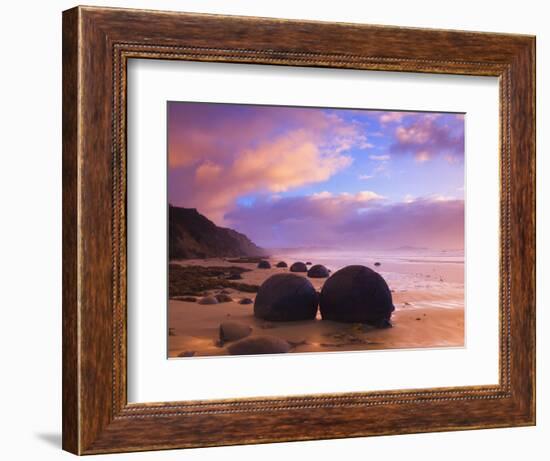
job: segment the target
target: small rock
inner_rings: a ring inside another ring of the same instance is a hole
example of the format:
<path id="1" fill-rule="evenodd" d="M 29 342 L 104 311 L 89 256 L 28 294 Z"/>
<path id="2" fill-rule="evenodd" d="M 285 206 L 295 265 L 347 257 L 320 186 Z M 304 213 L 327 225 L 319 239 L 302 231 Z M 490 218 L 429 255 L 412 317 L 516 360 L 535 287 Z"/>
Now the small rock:
<path id="1" fill-rule="evenodd" d="M 194 356 L 196 352 L 194 351 L 184 351 L 179 354 L 178 353 L 178 357 L 192 357 Z"/>
<path id="2" fill-rule="evenodd" d="M 308 261 L 304 264 L 308 265 L 312 265 L 313 264 L 309 261 Z"/>
<path id="3" fill-rule="evenodd" d="M 175 329 L 173 328 L 169 328 L 169 330 L 168 335 L 171 336 L 176 336 Z"/>
<path id="4" fill-rule="evenodd" d="M 220 324 L 219 331 L 220 342 L 239 340 L 246 337 L 252 332 L 252 328 L 250 326 L 243 323 L 232 321 L 228 321 Z"/>
<path id="5" fill-rule="evenodd" d="M 265 260 L 262 260 L 258 263 L 257 268 L 264 269 L 270 269 L 271 267 L 271 265 L 269 261 Z"/>
<path id="6" fill-rule="evenodd" d="M 224 289 L 220 291 L 220 294 L 230 294 L 232 291 L 228 289 Z"/>
<path id="7" fill-rule="evenodd" d="M 265 335 L 266 336 L 255 336 L 246 338 L 232 344 L 228 348 L 229 353 L 233 355 L 268 354 L 277 353 L 286 353 L 290 351 L 291 345 L 286 341 L 278 337 Z"/>
<path id="8" fill-rule="evenodd" d="M 244 298 L 240 300 L 239 303 L 240 304 L 244 305 L 251 304 L 254 302 L 252 299 L 248 298 Z"/>
<path id="9" fill-rule="evenodd" d="M 218 304 L 218 301 L 216 297 L 212 296 L 205 296 L 198 301 L 198 304 L 207 305 Z"/>
<path id="10" fill-rule="evenodd" d="M 241 274 L 235 273 L 229 275 L 225 278 L 228 280 L 241 280 L 243 278 Z"/>
<path id="11" fill-rule="evenodd" d="M 378 266 L 376 267 L 381 266 L 381 263 L 380 262 L 376 262 L 375 261 L 374 266 Z"/>
<path id="12" fill-rule="evenodd" d="M 281 261 L 276 264 L 276 267 L 281 268 L 287 268 L 288 266 L 286 262 L 282 261 Z"/>
<path id="13" fill-rule="evenodd" d="M 305 339 L 297 341 L 288 341 L 292 348 L 295 348 L 304 345 L 309 345 L 310 343 Z"/>
<path id="14" fill-rule="evenodd" d="M 302 262 L 296 262 L 291 265 L 290 270 L 292 272 L 307 272 L 307 265 Z"/>
<path id="15" fill-rule="evenodd" d="M 228 302 L 232 302 L 233 300 L 230 296 L 226 294 L 220 293 L 215 296 L 216 300 L 220 303 Z"/>
<path id="16" fill-rule="evenodd" d="M 191 302 L 196 302 L 197 300 L 197 298 L 192 296 L 177 296 L 173 298 L 172 299 L 180 301 Z"/>

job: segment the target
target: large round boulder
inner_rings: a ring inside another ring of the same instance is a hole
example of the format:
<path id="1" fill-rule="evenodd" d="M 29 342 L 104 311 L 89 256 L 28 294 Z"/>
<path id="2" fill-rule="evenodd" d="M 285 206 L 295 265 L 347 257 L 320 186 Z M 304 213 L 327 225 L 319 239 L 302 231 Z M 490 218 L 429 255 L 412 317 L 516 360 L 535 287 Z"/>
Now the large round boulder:
<path id="1" fill-rule="evenodd" d="M 281 261 L 276 264 L 276 267 L 281 268 L 287 268 L 288 266 L 286 262 L 282 261 Z"/>
<path id="2" fill-rule="evenodd" d="M 386 282 L 380 274 L 367 267 L 359 265 L 351 265 L 343 268 L 334 273 L 324 284 L 320 294 L 320 308 L 322 319 L 342 322 L 367 323 L 381 327 L 391 326 L 389 321 L 394 310 L 391 292 Z"/>
<path id="3" fill-rule="evenodd" d="M 270 269 L 271 267 L 271 265 L 269 261 L 265 260 L 262 260 L 258 263 L 257 268 L 264 269 Z"/>
<path id="4" fill-rule="evenodd" d="M 232 355 L 268 354 L 277 353 L 285 353 L 290 351 L 291 347 L 290 343 L 280 338 L 274 336 L 265 335 L 261 336 L 254 336 L 243 339 L 228 346 L 228 352 Z"/>
<path id="5" fill-rule="evenodd" d="M 254 304 L 254 315 L 258 318 L 270 321 L 283 321 L 310 320 L 315 318 L 318 306 L 318 295 L 315 289 L 309 280 L 305 278 L 294 274 L 286 273 L 281 273 L 269 277 L 259 288 Z"/>
<path id="6" fill-rule="evenodd" d="M 294 262 L 290 267 L 290 271 L 293 272 L 307 272 L 307 265 L 302 262 Z"/>
<path id="7" fill-rule="evenodd" d="M 311 266 L 307 273 L 308 277 L 313 278 L 325 278 L 329 277 L 330 274 L 328 269 L 325 266 L 318 264 Z"/>

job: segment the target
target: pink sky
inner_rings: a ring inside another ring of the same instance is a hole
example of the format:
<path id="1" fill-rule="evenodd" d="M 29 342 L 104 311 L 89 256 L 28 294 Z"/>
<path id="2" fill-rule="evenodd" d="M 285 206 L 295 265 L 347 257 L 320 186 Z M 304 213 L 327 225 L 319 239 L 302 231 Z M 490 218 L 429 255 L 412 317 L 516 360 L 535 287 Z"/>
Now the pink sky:
<path id="1" fill-rule="evenodd" d="M 407 245 L 437 248 L 464 248 L 464 116 L 460 114 L 324 109 L 197 103 L 169 103 L 168 153 L 169 165 L 169 200 L 172 205 L 194 208 L 219 225 L 233 228 L 248 235 L 254 242 L 267 248 L 309 246 L 389 248 Z"/>

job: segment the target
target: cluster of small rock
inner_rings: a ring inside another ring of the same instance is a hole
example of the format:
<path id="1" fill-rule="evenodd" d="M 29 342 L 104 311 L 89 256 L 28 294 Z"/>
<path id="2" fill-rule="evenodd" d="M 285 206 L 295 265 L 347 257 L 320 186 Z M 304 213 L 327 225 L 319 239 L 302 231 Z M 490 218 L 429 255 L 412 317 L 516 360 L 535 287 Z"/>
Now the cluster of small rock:
<path id="1" fill-rule="evenodd" d="M 311 265 L 312 263 L 308 261 L 306 263 L 299 261 L 292 264 L 289 269 L 290 272 L 301 273 L 307 273 L 307 276 L 311 278 L 326 278 L 330 276 L 330 270 L 321 264 Z M 262 269 L 271 269 L 271 263 L 267 260 L 262 260 L 258 263 L 257 268 Z M 284 261 L 281 261 L 274 265 L 279 268 L 288 268 L 288 264 Z M 310 268 L 306 266 L 311 266 Z"/>

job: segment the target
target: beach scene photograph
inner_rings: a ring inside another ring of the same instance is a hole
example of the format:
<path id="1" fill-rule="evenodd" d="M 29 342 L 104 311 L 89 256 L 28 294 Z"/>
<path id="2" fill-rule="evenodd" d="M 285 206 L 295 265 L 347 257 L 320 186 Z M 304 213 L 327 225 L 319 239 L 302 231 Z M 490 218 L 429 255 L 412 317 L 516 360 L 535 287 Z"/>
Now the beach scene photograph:
<path id="1" fill-rule="evenodd" d="M 169 359 L 195 359 L 200 357 L 465 347 L 464 259 L 464 113 L 452 113 L 168 101 L 167 105 L 168 185 L 168 303 L 167 340 Z"/>

